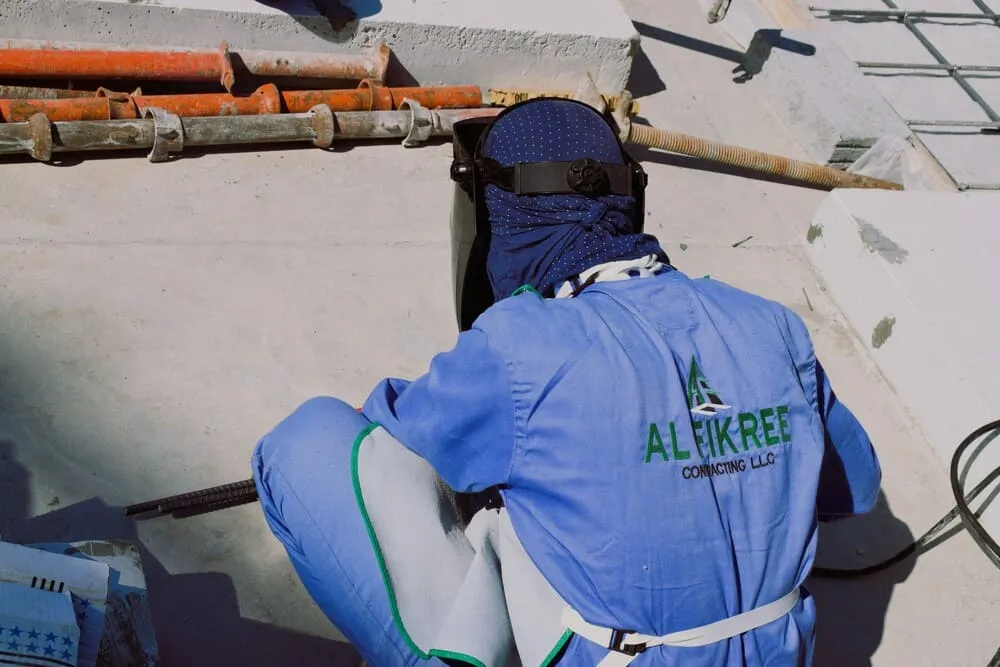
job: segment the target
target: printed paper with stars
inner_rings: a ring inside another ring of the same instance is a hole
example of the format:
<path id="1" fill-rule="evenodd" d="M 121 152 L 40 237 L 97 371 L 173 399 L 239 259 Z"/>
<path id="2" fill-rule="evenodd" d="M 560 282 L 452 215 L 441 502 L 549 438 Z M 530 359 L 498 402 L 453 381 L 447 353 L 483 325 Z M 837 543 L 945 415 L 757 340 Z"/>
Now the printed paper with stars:
<path id="1" fill-rule="evenodd" d="M 95 667 L 103 631 L 110 570 L 107 564 L 102 562 L 47 552 L 15 544 L 0 542 L 0 582 L 10 582 L 49 592 L 64 593 L 69 597 L 79 631 L 78 655 L 72 664 L 81 667 Z"/>
<path id="2" fill-rule="evenodd" d="M 78 664 L 80 632 L 69 591 L 59 593 L 8 582 L 0 582 L 0 664 L 21 665 L 36 667 L 74 667 Z"/>

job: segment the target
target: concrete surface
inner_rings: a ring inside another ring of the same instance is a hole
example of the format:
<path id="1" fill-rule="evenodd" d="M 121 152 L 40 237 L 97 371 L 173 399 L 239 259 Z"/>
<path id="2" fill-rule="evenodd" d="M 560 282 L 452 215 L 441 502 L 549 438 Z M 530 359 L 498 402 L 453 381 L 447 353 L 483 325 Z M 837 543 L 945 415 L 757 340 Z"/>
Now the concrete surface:
<path id="1" fill-rule="evenodd" d="M 407 150 L 391 145 L 209 154 L 160 165 L 122 158 L 50 166 L 23 161 L 0 166 L 0 502 L 0 531 L 6 538 L 39 541 L 140 537 L 153 616 L 165 665 L 353 665 L 357 658 L 309 601 L 255 505 L 180 521 L 165 519 L 133 525 L 121 519 L 122 504 L 249 477 L 248 458 L 255 441 L 303 400 L 319 393 L 359 402 L 383 376 L 413 377 L 454 340 L 448 237 L 450 151 L 446 144 Z M 789 304 L 804 317 L 839 394 L 870 430 L 884 465 L 884 501 L 872 515 L 821 529 L 821 565 L 852 566 L 889 556 L 931 525 L 952 505 L 944 468 L 808 263 L 803 238 L 826 193 L 709 171 L 699 161 L 637 150 L 649 171 L 648 229 L 660 236 L 677 266 L 694 275 L 708 274 Z M 1000 575 L 964 533 L 915 560 L 867 580 L 811 582 L 821 612 L 817 666 L 884 665 L 976 667 L 996 651 Z M 806 153 L 752 89 L 732 83 L 734 44 L 723 40 L 695 4 L 629 0 L 624 4 L 644 39 L 631 88 L 639 95 L 643 115 L 663 127 L 800 158 Z"/>
<path id="2" fill-rule="evenodd" d="M 1000 418 L 997 399 L 1000 395 L 1000 349 L 994 344 L 1000 336 L 1000 314 L 992 306 L 1000 273 L 993 251 L 1000 239 L 995 222 L 1000 206 L 999 193 L 904 193 L 865 191 L 842 191 L 831 194 L 817 213 L 808 232 L 809 254 L 833 297 L 899 395 L 903 398 L 943 464 L 948 464 L 962 437 L 985 423 Z M 969 489 L 1000 464 L 1000 447 L 993 445 L 973 461 L 967 483 Z M 1000 534 L 1000 513 L 990 508 L 982 520 L 993 533 Z"/>
<path id="3" fill-rule="evenodd" d="M 956 127 L 907 126 L 904 120 L 987 121 L 987 115 L 946 72 L 857 68 L 858 61 L 927 64 L 937 61 L 903 25 L 893 21 L 830 20 L 823 11 L 808 11 L 815 3 L 802 0 L 746 0 L 734 3 L 727 18 L 714 27 L 750 51 L 754 76 L 748 84 L 757 88 L 815 160 L 826 161 L 839 140 L 915 135 L 958 186 L 1000 184 L 1000 160 L 994 159 L 996 135 L 984 135 L 976 129 Z M 1000 66 L 1000 32 L 991 20 L 936 20 L 918 22 L 918 27 L 953 64 Z M 1000 114 L 1000 73 L 973 73 L 966 78 L 995 111 Z M 915 0 L 896 3 L 905 9 L 964 12 L 978 11 L 970 0 Z M 883 0 L 831 0 L 817 4 L 824 9 L 888 9 Z M 709 7 L 712 0 L 700 0 L 701 7 Z"/>
<path id="4" fill-rule="evenodd" d="M 733 3 L 726 18 L 714 28 L 737 43 L 743 53 L 736 76 L 743 77 L 743 84 L 754 90 L 787 126 L 812 160 L 819 162 L 845 162 L 834 154 L 845 144 L 851 148 L 847 163 L 858 157 L 880 137 L 908 138 L 913 134 L 874 84 L 859 73 L 856 65 L 825 26 L 795 5 L 783 0 L 745 0 Z M 700 5 L 707 9 L 714 0 L 700 0 Z"/>
<path id="5" fill-rule="evenodd" d="M 368 49 L 376 40 L 384 40 L 393 50 L 397 61 L 390 71 L 391 81 L 401 85 L 417 82 L 425 85 L 479 83 L 482 87 L 561 89 L 574 90 L 585 72 L 590 72 L 602 92 L 618 92 L 627 80 L 637 35 L 617 0 L 588 0 L 587 11 L 580 11 L 576 0 L 507 0 L 489 3 L 452 2 L 448 0 L 351 0 L 345 3 L 354 8 L 360 20 L 335 33 L 308 0 L 165 0 L 0 0 L 0 38 L 109 43 L 215 49 L 225 39 L 232 48 L 348 52 Z"/>

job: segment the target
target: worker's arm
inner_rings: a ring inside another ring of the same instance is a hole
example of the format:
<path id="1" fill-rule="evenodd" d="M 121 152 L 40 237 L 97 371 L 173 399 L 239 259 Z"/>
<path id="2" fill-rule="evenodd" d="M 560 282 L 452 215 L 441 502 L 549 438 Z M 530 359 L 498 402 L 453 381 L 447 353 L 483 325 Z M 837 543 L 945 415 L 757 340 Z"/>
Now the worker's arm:
<path id="1" fill-rule="evenodd" d="M 814 363 L 818 398 L 818 409 L 825 431 L 825 448 L 817 497 L 817 505 L 820 521 L 831 521 L 871 511 L 876 503 L 881 483 L 881 470 L 877 455 L 866 431 L 851 411 L 839 401 L 819 360 Z"/>
<path id="2" fill-rule="evenodd" d="M 506 364 L 490 346 L 485 332 L 473 329 L 460 334 L 456 347 L 433 358 L 427 374 L 412 382 L 396 379 L 384 379 L 369 396 L 362 410 L 368 419 L 379 423 L 401 443 L 428 461 L 456 492 L 474 492 L 506 483 L 515 445 L 513 404 Z"/>
<path id="3" fill-rule="evenodd" d="M 816 358 L 810 335 L 800 317 L 786 310 L 785 319 L 789 334 L 790 349 L 794 355 L 802 386 L 810 394 L 809 399 L 813 402 L 824 430 L 825 445 L 817 496 L 818 519 L 828 522 L 871 511 L 876 503 L 881 483 L 881 470 L 877 455 L 867 433 L 855 416 L 837 397 L 821 363 Z"/>

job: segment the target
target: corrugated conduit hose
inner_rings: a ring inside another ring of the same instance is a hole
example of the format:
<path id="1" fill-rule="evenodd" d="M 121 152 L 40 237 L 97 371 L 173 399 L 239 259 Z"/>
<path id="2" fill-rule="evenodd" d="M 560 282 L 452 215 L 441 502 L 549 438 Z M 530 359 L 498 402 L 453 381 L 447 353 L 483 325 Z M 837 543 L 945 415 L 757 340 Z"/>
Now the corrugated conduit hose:
<path id="1" fill-rule="evenodd" d="M 802 182 L 830 188 L 857 188 L 903 190 L 901 185 L 885 180 L 843 171 L 823 165 L 796 160 L 751 149 L 715 142 L 702 138 L 629 122 L 628 143 L 717 162 L 762 173 L 771 174 Z"/>

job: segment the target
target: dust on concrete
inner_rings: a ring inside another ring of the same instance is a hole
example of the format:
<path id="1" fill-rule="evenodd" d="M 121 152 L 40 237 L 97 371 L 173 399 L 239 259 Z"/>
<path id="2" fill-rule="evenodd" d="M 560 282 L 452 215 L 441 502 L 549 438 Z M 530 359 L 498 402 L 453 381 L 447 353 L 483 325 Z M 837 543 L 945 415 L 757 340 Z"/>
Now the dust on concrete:
<path id="1" fill-rule="evenodd" d="M 821 237 L 823 233 L 823 229 L 822 225 L 811 224 L 807 232 L 806 239 L 808 243 L 812 244 L 817 238 Z"/>
<path id="2" fill-rule="evenodd" d="M 862 219 L 858 219 L 859 225 L 859 234 L 866 249 L 870 252 L 878 253 L 882 258 L 891 263 L 902 264 L 910 252 L 883 234 L 877 227 Z"/>
<path id="3" fill-rule="evenodd" d="M 878 349 L 885 343 L 892 334 L 897 319 L 893 316 L 886 316 L 876 325 L 873 331 L 871 341 L 873 348 Z"/>

